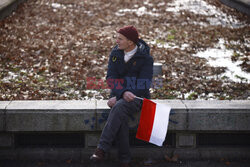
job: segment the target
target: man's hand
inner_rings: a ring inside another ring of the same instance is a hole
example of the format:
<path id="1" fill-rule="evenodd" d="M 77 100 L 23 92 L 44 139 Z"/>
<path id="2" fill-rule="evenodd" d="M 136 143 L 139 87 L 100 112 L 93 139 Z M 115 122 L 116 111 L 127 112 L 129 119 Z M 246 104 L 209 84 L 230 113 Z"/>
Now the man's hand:
<path id="1" fill-rule="evenodd" d="M 123 94 L 123 99 L 128 102 L 133 101 L 136 96 L 132 93 L 128 91 L 125 91 Z"/>
<path id="2" fill-rule="evenodd" d="M 113 97 L 109 99 L 107 103 L 107 104 L 111 109 L 116 103 L 116 97 Z"/>

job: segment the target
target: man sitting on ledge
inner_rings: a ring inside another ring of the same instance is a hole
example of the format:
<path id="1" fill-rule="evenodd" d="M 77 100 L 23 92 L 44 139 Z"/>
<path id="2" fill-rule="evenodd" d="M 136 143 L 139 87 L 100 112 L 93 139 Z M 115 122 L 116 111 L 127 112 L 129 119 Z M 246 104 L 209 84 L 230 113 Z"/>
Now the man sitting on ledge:
<path id="1" fill-rule="evenodd" d="M 130 115 L 140 111 L 143 101 L 134 97 L 150 98 L 149 88 L 151 84 L 153 72 L 153 59 L 150 55 L 150 48 L 143 40 L 139 39 L 139 35 L 138 32 L 134 26 L 126 26 L 118 30 L 117 35 L 117 45 L 112 50 L 109 59 L 107 75 L 107 80 L 121 81 L 119 82 L 114 82 L 111 88 L 111 97 L 108 101 L 108 105 L 111 109 L 106 123 L 103 130 L 96 150 L 90 158 L 93 161 L 100 161 L 105 159 L 105 153 L 110 151 L 113 141 L 118 142 L 118 149 L 119 159 L 121 163 L 121 166 L 129 166 L 131 158 L 129 147 L 129 133 L 128 120 Z"/>

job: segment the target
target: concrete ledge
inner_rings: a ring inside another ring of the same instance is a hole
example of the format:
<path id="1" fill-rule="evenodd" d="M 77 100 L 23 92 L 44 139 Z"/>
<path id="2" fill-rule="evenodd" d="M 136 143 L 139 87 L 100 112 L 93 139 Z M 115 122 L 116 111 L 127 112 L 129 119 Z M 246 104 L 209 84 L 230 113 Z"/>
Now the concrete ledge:
<path id="1" fill-rule="evenodd" d="M 74 101 L 14 101 L 10 102 L 2 101 L 0 103 L 0 130 L 7 132 L 16 132 L 25 131 L 29 132 L 36 131 L 101 131 L 107 119 L 109 111 L 106 100 L 99 101 L 95 100 L 89 101 Z M 177 122 L 175 123 L 170 122 L 169 126 L 169 130 L 178 131 L 250 131 L 250 100 L 226 101 L 192 101 L 184 100 L 186 101 L 176 100 L 152 100 L 156 102 L 170 105 L 174 114 L 169 117 L 172 120 Z M 131 129 L 136 129 L 139 121 L 140 113 L 131 118 L 129 124 Z"/>
<path id="2" fill-rule="evenodd" d="M 250 118 L 250 102 L 246 100 L 237 100 L 233 101 L 185 101 L 185 105 L 186 105 L 188 110 L 187 114 L 188 116 L 187 123 L 188 129 L 186 130 L 201 131 L 249 131 L 250 129 L 250 122 L 249 124 Z"/>
<path id="3" fill-rule="evenodd" d="M 250 0 L 219 0 L 226 5 L 239 11 L 248 15 L 249 17 L 250 15 Z"/>
<path id="4" fill-rule="evenodd" d="M 11 4 L 17 0 L 1 0 L 0 6 L 0 10 L 2 10 L 7 7 Z"/>
<path id="5" fill-rule="evenodd" d="M 11 14 L 13 10 L 15 10 L 19 4 L 27 0 L 1 0 L 0 3 L 0 20 L 1 20 Z"/>
<path id="6" fill-rule="evenodd" d="M 96 128 L 95 116 L 95 101 L 12 101 L 6 109 L 6 127 L 5 131 L 11 132 L 30 131 L 78 131 L 95 130 Z"/>

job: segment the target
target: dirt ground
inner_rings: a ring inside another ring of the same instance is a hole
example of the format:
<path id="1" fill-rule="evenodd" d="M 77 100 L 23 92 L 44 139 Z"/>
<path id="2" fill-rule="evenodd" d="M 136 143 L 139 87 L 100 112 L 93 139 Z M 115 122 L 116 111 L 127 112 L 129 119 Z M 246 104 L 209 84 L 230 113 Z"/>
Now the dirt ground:
<path id="1" fill-rule="evenodd" d="M 133 25 L 137 27 L 141 38 L 147 42 L 151 48 L 151 54 L 156 62 L 162 63 L 163 75 L 155 77 L 154 80 L 161 81 L 160 87 L 150 89 L 153 99 L 218 99 L 222 100 L 229 99 L 250 99 L 250 78 L 235 75 L 238 81 L 233 80 L 224 75 L 230 68 L 208 65 L 208 59 L 193 55 L 211 48 L 223 49 L 218 44 L 221 40 L 225 49 L 232 51 L 230 56 L 231 62 L 239 62 L 240 69 L 246 73 L 250 74 L 250 22 L 249 17 L 220 3 L 219 0 L 206 0 L 202 1 L 192 0 L 183 1 L 184 5 L 179 5 L 179 11 L 172 0 L 150 0 L 145 1 L 125 0 L 36 0 L 28 0 L 21 4 L 14 13 L 0 22 L 0 100 L 50 100 L 55 99 L 59 100 L 74 99 L 108 99 L 109 90 L 104 89 L 92 90 L 86 90 L 86 82 L 88 77 L 95 77 L 99 79 L 105 79 L 109 54 L 115 43 L 116 30 L 125 25 Z"/>

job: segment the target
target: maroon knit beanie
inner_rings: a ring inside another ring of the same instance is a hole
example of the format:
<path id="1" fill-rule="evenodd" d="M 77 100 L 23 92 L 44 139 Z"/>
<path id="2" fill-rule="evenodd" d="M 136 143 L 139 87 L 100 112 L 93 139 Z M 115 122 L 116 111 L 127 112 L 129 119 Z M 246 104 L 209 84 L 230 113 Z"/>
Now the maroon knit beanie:
<path id="1" fill-rule="evenodd" d="M 136 44 L 138 42 L 139 38 L 138 32 L 134 26 L 126 26 L 121 28 L 118 30 L 118 34 L 119 33 L 123 35 L 128 39 L 132 41 Z"/>

